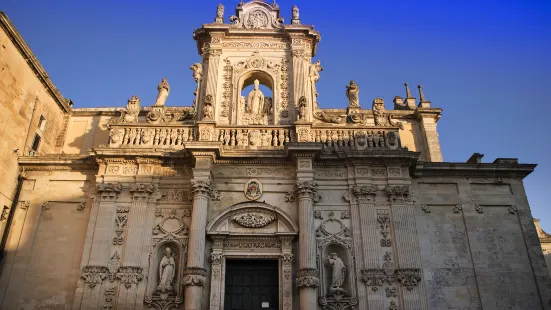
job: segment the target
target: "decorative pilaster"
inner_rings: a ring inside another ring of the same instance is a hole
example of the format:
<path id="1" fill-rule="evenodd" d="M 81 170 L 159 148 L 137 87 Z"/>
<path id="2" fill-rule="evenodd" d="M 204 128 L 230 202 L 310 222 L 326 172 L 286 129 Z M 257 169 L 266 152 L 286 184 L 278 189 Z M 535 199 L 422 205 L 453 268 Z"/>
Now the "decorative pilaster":
<path id="1" fill-rule="evenodd" d="M 280 236 L 282 254 L 281 255 L 281 267 L 283 280 L 282 283 L 282 303 L 283 301 L 282 310 L 292 310 L 293 303 L 292 298 L 292 290 L 293 292 L 291 276 L 292 278 L 292 265 L 294 260 L 294 256 L 292 252 L 292 241 L 295 236 Z"/>
<path id="2" fill-rule="evenodd" d="M 215 118 L 219 108 L 219 104 L 217 104 L 217 91 L 218 77 L 220 57 L 223 50 L 210 47 L 208 48 L 204 48 L 203 53 L 203 63 L 207 65 L 207 70 L 206 79 L 203 79 L 202 88 L 204 88 L 200 90 L 201 94 L 201 97 L 208 95 L 211 95 L 214 100 L 214 114 Z M 203 116 L 203 107 L 200 108 L 199 115 Z"/>
<path id="3" fill-rule="evenodd" d="M 405 309 L 426 309 L 427 307 L 424 286 L 421 282 L 421 258 L 416 226 L 415 207 L 417 196 L 408 185 L 387 185 L 386 190 L 391 208 L 392 217 L 390 219 L 394 227 L 395 239 L 395 243 L 397 267 L 394 274 L 395 281 L 400 285 L 403 305 L 401 306 Z"/>
<path id="4" fill-rule="evenodd" d="M 438 133 L 436 127 L 437 121 L 440 119 L 441 109 L 436 109 L 418 108 L 416 112 L 416 117 L 420 122 L 423 135 L 426 144 L 425 161 L 436 162 L 442 162 L 443 160 L 440 146 Z"/>

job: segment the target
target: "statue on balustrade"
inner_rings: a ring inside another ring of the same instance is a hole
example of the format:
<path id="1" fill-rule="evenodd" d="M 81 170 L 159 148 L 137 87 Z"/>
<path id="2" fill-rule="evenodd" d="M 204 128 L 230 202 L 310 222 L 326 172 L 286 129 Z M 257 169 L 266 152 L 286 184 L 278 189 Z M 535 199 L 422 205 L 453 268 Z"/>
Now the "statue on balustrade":
<path id="1" fill-rule="evenodd" d="M 161 107 L 159 106 L 164 106 L 166 100 L 169 94 L 170 88 L 166 78 L 163 78 L 161 82 L 158 85 L 158 96 L 154 105 L 154 106 Z"/>
<path id="2" fill-rule="evenodd" d="M 346 89 L 346 94 L 348 98 L 349 102 L 348 108 L 360 108 L 359 99 L 359 86 L 352 80 L 351 79 L 350 84 L 351 85 L 346 86 L 347 90 Z"/>

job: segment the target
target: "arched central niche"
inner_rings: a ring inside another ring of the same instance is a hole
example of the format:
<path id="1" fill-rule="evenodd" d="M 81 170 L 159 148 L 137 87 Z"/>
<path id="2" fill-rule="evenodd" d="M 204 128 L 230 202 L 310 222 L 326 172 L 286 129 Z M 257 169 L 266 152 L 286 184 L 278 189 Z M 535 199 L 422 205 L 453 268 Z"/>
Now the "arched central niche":
<path id="1" fill-rule="evenodd" d="M 283 210 L 265 203 L 257 202 L 244 202 L 223 210 L 213 218 L 207 227 L 207 233 L 212 241 L 212 248 L 210 258 L 211 265 L 210 276 L 210 309 L 224 309 L 225 269 L 226 259 L 268 259 L 277 260 L 279 264 L 279 302 L 283 310 L 292 310 L 292 266 L 294 259 L 292 242 L 298 233 L 298 227 Z"/>
<path id="2" fill-rule="evenodd" d="M 267 72 L 260 70 L 251 70 L 242 74 L 237 84 L 238 94 L 237 124 L 242 125 L 274 125 L 274 106 L 275 82 L 273 77 Z"/>

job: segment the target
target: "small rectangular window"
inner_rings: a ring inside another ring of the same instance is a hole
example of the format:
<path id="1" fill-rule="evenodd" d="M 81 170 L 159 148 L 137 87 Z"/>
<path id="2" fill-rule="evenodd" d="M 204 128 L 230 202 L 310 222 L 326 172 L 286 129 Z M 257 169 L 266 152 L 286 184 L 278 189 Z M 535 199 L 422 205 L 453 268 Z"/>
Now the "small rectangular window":
<path id="1" fill-rule="evenodd" d="M 44 131 L 46 124 L 46 119 L 41 114 L 38 127 L 41 131 Z"/>
<path id="2" fill-rule="evenodd" d="M 31 147 L 34 152 L 37 152 L 40 145 L 41 139 L 41 137 L 37 134 L 35 134 L 35 136 L 33 140 L 32 147 Z"/>

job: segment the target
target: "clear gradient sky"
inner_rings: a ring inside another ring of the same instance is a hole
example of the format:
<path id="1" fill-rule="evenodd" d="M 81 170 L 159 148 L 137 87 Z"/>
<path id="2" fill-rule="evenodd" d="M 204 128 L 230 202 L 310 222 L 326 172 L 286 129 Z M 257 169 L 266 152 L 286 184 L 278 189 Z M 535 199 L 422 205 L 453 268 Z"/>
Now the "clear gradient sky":
<path id="1" fill-rule="evenodd" d="M 484 162 L 491 162 L 497 157 L 517 157 L 521 163 L 539 163 L 534 173 L 524 179 L 534 218 L 540 218 L 544 229 L 551 233 L 551 146 L 550 111 L 551 99 L 551 0 L 444 0 L 344 1 L 278 0 L 284 18 L 289 22 L 292 4 L 299 5 L 302 24 L 312 24 L 323 34 L 315 59 L 320 59 L 324 69 L 318 84 L 320 107 L 346 108 L 345 86 L 352 78 L 360 85 L 360 105 L 369 109 L 375 96 L 385 98 L 387 109 L 391 109 L 394 95 L 406 95 L 402 83 L 409 82 L 415 95 L 417 84 L 423 84 L 425 94 L 434 107 L 441 107 L 444 111 L 438 126 L 444 161 L 463 162 L 474 152 L 485 153 Z M 172 87 L 167 106 L 188 106 L 193 98 L 194 83 L 188 66 L 200 60 L 192 34 L 192 30 L 213 21 L 219 0 L 176 1 L 112 0 L 2 0 L 0 7 L 11 19 L 64 96 L 72 99 L 77 107 L 123 106 L 132 94 L 139 95 L 143 106 L 153 104 L 157 94 L 156 87 L 162 77 L 166 77 Z M 225 16 L 233 15 L 238 0 L 225 1 Z"/>

